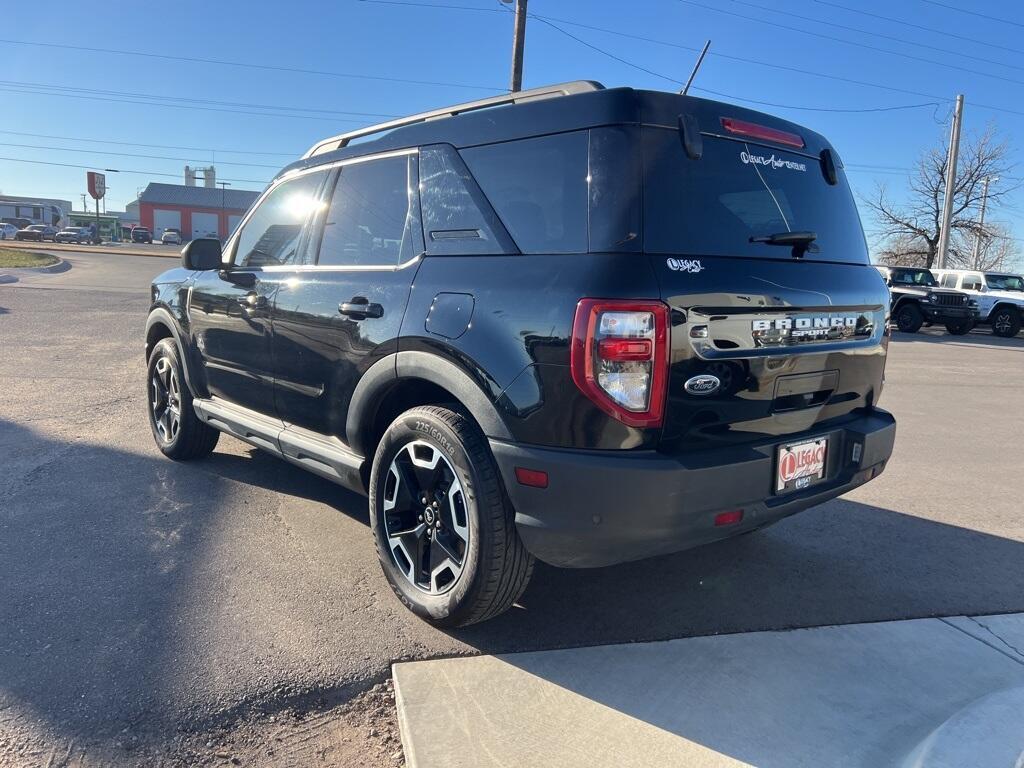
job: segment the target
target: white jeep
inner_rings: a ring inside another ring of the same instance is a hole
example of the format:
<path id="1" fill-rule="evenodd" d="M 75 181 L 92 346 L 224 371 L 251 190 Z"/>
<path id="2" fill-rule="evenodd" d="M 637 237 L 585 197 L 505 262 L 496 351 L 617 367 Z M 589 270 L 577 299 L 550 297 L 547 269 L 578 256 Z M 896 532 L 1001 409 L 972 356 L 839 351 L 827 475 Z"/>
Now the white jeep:
<path id="1" fill-rule="evenodd" d="M 979 323 L 989 325 L 995 335 L 1003 337 L 1014 337 L 1021 330 L 1024 313 L 1024 277 L 1010 273 L 952 269 L 932 270 L 940 286 L 947 288 L 954 288 L 967 293 L 977 302 L 980 315 Z"/>

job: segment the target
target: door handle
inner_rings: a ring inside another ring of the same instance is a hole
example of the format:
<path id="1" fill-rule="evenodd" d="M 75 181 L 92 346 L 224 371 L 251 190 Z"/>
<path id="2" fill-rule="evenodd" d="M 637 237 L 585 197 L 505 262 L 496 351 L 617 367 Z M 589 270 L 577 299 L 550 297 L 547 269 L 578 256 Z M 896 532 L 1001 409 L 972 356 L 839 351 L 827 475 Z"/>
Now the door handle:
<path id="1" fill-rule="evenodd" d="M 356 319 L 375 318 L 381 318 L 384 312 L 381 304 L 377 303 L 369 303 L 367 297 L 356 296 L 349 302 L 341 303 L 338 308 L 339 313 Z"/>
<path id="2" fill-rule="evenodd" d="M 259 294 L 253 290 L 242 296 L 237 297 L 236 301 L 243 307 L 251 310 L 265 308 L 267 304 L 267 300 L 266 296 Z"/>

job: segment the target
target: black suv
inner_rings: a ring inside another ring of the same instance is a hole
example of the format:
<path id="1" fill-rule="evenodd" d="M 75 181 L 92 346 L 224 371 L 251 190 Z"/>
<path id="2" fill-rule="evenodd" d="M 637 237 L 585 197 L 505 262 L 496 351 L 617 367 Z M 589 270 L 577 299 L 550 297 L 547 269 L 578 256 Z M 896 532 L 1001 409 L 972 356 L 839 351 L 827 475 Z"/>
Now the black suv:
<path id="1" fill-rule="evenodd" d="M 133 243 L 146 243 L 150 244 L 153 242 L 152 238 L 152 234 L 148 228 L 142 227 L 133 227 L 130 233 L 130 238 Z"/>
<path id="2" fill-rule="evenodd" d="M 879 265 L 875 267 L 885 280 L 890 290 L 891 316 L 900 332 L 915 333 L 926 323 L 943 324 L 949 333 L 955 335 L 966 335 L 977 323 L 979 315 L 977 302 L 964 292 L 941 288 L 929 269 L 912 267 L 890 267 Z"/>
<path id="3" fill-rule="evenodd" d="M 402 603 L 435 624 L 453 626 L 487 619 L 511 607 L 527 585 L 535 558 L 564 567 L 602 566 L 677 551 L 759 528 L 867 483 L 884 469 L 893 447 L 895 420 L 879 407 L 888 341 L 888 291 L 870 262 L 856 208 L 838 156 L 823 137 L 797 125 L 739 107 L 690 97 L 577 82 L 458 105 L 324 140 L 277 176 L 228 241 L 194 240 L 183 249 L 183 265 L 156 278 L 146 333 L 150 421 L 159 449 L 175 460 L 208 455 L 222 431 L 369 496 L 370 522 L 384 573 Z"/>

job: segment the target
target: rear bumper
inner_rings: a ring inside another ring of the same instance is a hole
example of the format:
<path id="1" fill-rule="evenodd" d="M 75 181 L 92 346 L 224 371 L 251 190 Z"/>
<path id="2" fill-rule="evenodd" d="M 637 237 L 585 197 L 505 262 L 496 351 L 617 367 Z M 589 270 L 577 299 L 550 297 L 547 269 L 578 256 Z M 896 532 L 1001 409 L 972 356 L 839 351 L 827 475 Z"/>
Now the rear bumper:
<path id="1" fill-rule="evenodd" d="M 549 449 L 491 440 L 491 446 L 516 512 L 516 526 L 527 549 L 543 562 L 562 567 L 597 567 L 678 551 L 754 529 L 843 494 L 880 474 L 891 454 L 895 436 L 895 421 L 889 413 L 875 409 L 833 428 L 784 437 L 787 444 L 805 438 L 829 436 L 825 480 L 802 491 L 776 495 L 772 493 L 778 439 L 740 447 L 728 447 L 679 458 L 650 451 L 589 451 Z M 544 489 L 518 484 L 515 474 L 516 466 L 547 471 L 550 485 Z M 714 519 L 719 512 L 743 509 L 743 519 L 739 524 L 715 528 Z"/>

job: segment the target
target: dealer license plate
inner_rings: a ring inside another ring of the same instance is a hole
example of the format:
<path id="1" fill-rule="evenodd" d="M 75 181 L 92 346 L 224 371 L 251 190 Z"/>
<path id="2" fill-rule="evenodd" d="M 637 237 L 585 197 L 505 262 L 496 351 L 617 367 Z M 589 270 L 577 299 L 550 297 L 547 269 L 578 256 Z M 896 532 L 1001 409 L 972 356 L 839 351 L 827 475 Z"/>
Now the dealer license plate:
<path id="1" fill-rule="evenodd" d="M 823 479 L 825 472 L 828 439 L 823 437 L 795 444 L 780 446 L 778 452 L 775 493 L 793 490 L 801 490 Z"/>

